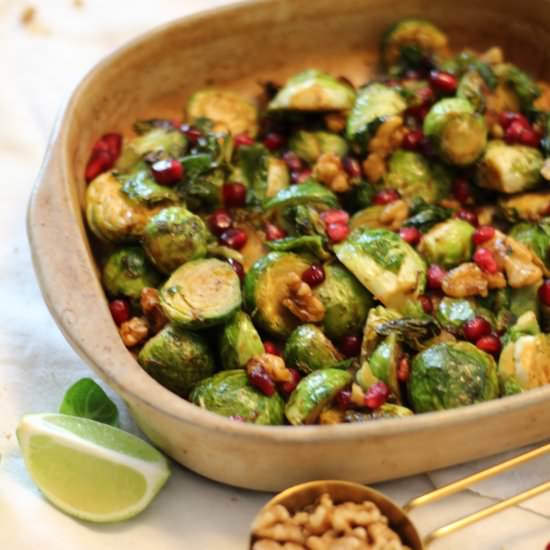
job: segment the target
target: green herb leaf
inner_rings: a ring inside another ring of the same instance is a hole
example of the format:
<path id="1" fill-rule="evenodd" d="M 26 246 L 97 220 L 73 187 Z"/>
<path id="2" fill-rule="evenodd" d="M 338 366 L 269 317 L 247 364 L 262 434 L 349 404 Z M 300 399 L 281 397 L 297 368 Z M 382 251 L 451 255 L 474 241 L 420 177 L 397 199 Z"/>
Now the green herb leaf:
<path id="1" fill-rule="evenodd" d="M 118 422 L 118 410 L 116 406 L 99 385 L 90 378 L 86 378 L 81 379 L 71 386 L 66 392 L 62 403 L 59 410 L 60 413 L 69 415 L 87 418 L 110 425 L 117 426 Z"/>

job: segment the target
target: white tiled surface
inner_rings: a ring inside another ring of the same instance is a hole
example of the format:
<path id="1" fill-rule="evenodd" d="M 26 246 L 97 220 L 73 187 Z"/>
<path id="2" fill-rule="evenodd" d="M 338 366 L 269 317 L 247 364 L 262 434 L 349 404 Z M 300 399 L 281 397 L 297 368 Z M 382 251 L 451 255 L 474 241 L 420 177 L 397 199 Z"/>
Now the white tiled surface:
<path id="1" fill-rule="evenodd" d="M 57 110 L 68 91 L 94 62 L 125 40 L 158 23 L 189 12 L 228 3 L 221 0 L 157 0 L 153 2 L 134 0 L 84 0 L 79 8 L 73 0 L 33 0 L 36 13 L 35 23 L 24 28 L 20 23 L 20 15 L 30 3 L 17 0 L 0 0 L 0 165 L 1 169 L 0 210 L 0 445 L 0 548 L 8 550 L 96 550 L 103 549 L 230 550 L 245 549 L 248 525 L 256 511 L 270 495 L 241 491 L 207 481 L 174 465 L 174 475 L 151 507 L 138 518 L 118 525 L 92 526 L 69 518 L 47 504 L 27 477 L 15 442 L 14 429 L 18 418 L 24 413 L 56 410 L 67 385 L 90 373 L 61 337 L 43 304 L 33 276 L 24 225 L 26 203 Z M 433 545 L 434 550 L 544 550 L 550 539 L 550 503 L 548 497 L 539 497 L 521 508 L 512 509 Z M 413 514 L 422 532 L 492 503 L 496 499 L 550 477 L 550 462 L 539 461 L 520 472 L 479 487 L 481 495 L 467 492 Z M 383 484 L 379 488 L 401 503 L 433 487 L 429 476 L 419 477 Z M 431 475 L 437 485 L 477 468 L 470 465 Z M 127 429 L 135 429 L 125 413 L 122 422 Z"/>

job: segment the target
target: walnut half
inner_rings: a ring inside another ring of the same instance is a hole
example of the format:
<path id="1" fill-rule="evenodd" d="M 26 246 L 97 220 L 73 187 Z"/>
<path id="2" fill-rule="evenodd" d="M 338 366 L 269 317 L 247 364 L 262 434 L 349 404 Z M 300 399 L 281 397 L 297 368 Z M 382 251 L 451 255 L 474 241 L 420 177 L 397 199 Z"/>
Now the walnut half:
<path id="1" fill-rule="evenodd" d="M 287 280 L 288 296 L 282 300 L 283 306 L 287 308 L 291 313 L 303 322 L 310 322 L 314 323 L 322 321 L 325 315 L 325 308 L 323 304 L 313 293 L 312 289 L 307 283 L 303 282 L 299 275 L 293 272 L 289 274 Z"/>
<path id="2" fill-rule="evenodd" d="M 293 378 L 291 372 L 286 366 L 283 358 L 273 354 L 265 353 L 261 355 L 252 357 L 247 363 L 246 368 L 248 372 L 260 367 L 264 369 L 270 378 L 275 382 L 290 382 Z"/>
<path id="3" fill-rule="evenodd" d="M 145 340 L 149 333 L 149 326 L 147 320 L 142 317 L 133 317 L 133 318 L 125 322 L 120 326 L 119 331 L 122 340 L 126 347 L 130 348 L 139 344 Z"/>

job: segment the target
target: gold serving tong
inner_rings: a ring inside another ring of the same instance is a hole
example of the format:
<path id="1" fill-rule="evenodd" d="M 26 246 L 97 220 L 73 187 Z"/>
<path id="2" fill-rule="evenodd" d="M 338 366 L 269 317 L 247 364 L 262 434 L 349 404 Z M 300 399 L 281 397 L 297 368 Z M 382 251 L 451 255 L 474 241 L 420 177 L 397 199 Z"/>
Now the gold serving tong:
<path id="1" fill-rule="evenodd" d="M 362 484 L 343 481 L 315 481 L 303 483 L 292 487 L 278 494 L 266 504 L 258 514 L 260 514 L 267 508 L 277 504 L 283 504 L 292 514 L 315 502 L 324 493 L 328 493 L 335 503 L 350 501 L 355 502 L 372 501 L 377 505 L 383 514 L 387 516 L 391 527 L 399 534 L 403 542 L 413 550 L 422 550 L 434 541 L 483 519 L 550 490 L 550 480 L 507 499 L 498 502 L 479 511 L 461 518 L 439 528 L 422 538 L 408 514 L 411 510 L 440 500 L 463 490 L 474 484 L 512 469 L 520 465 L 550 453 L 550 443 L 536 449 L 532 450 L 415 498 L 401 507 L 380 492 Z M 255 538 L 251 534 L 249 546 L 251 549 Z"/>

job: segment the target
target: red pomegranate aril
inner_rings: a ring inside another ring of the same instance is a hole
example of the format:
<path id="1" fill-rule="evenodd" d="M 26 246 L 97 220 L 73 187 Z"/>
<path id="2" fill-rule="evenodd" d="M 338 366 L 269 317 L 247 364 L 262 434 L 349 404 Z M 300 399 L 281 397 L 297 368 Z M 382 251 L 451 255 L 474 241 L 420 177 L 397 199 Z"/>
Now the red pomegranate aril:
<path id="1" fill-rule="evenodd" d="M 236 208 L 244 206 L 246 199 L 247 188 L 241 183 L 237 182 L 229 182 L 224 184 L 222 190 L 224 205 L 227 207 L 234 207 Z"/>
<path id="2" fill-rule="evenodd" d="M 303 272 L 301 277 L 303 282 L 307 283 L 311 287 L 315 287 L 321 284 L 325 279 L 325 274 L 324 269 L 320 266 L 316 265 L 312 265 Z"/>
<path id="3" fill-rule="evenodd" d="M 404 355 L 398 360 L 397 371 L 397 377 L 400 382 L 407 382 L 410 376 L 410 361 L 408 355 Z"/>
<path id="4" fill-rule="evenodd" d="M 461 208 L 453 215 L 457 218 L 467 222 L 476 228 L 479 224 L 477 214 L 476 214 L 470 210 L 463 208 Z"/>
<path id="5" fill-rule="evenodd" d="M 246 133 L 242 133 L 234 136 L 233 142 L 235 147 L 237 149 L 241 146 L 246 146 L 253 145 L 254 143 L 254 139 L 247 134 Z"/>
<path id="6" fill-rule="evenodd" d="M 267 396 L 272 396 L 276 390 L 274 381 L 271 379 L 263 367 L 259 366 L 248 371 L 248 379 L 251 385 Z"/>
<path id="7" fill-rule="evenodd" d="M 282 356 L 282 353 L 279 347 L 274 342 L 270 341 L 264 341 L 263 344 L 265 352 L 273 355 Z"/>
<path id="8" fill-rule="evenodd" d="M 282 239 L 287 235 L 285 231 L 275 225 L 270 223 L 266 223 L 265 227 L 266 241 L 272 241 Z"/>
<path id="9" fill-rule="evenodd" d="M 471 196 L 471 188 L 469 182 L 461 178 L 458 178 L 453 181 L 452 188 L 452 192 L 454 197 L 462 204 L 467 203 Z"/>
<path id="10" fill-rule="evenodd" d="M 343 167 L 349 177 L 354 178 L 360 178 L 362 175 L 361 166 L 358 160 L 354 158 L 350 157 L 345 157 L 343 160 Z"/>
<path id="11" fill-rule="evenodd" d="M 110 169 L 114 164 L 114 160 L 112 156 L 106 151 L 99 150 L 93 153 L 86 167 L 85 172 L 85 179 L 88 184 L 93 180 L 100 174 L 105 171 Z"/>
<path id="12" fill-rule="evenodd" d="M 472 237 L 472 240 L 475 245 L 478 246 L 486 242 L 491 240 L 495 234 L 495 228 L 488 225 L 479 226 L 475 231 Z"/>
<path id="13" fill-rule="evenodd" d="M 482 337 L 475 342 L 475 344 L 478 348 L 487 353 L 494 355 L 498 355 L 502 348 L 501 340 L 497 335 L 493 333 Z"/>
<path id="14" fill-rule="evenodd" d="M 386 205 L 400 199 L 400 195 L 398 191 L 389 187 L 388 189 L 384 189 L 380 191 L 374 196 L 373 201 L 373 205 Z"/>
<path id="15" fill-rule="evenodd" d="M 349 214 L 345 210 L 335 209 L 330 209 L 323 212 L 320 217 L 325 224 L 342 224 L 346 225 L 349 221 Z"/>
<path id="16" fill-rule="evenodd" d="M 428 113 L 430 109 L 428 105 L 418 105 L 416 106 L 412 106 L 407 109 L 405 114 L 410 117 L 414 119 L 418 123 L 422 123 L 424 119 Z"/>
<path id="17" fill-rule="evenodd" d="M 422 130 L 410 130 L 404 137 L 402 143 L 402 148 L 409 151 L 418 151 L 421 147 L 424 140 L 424 135 Z"/>
<path id="18" fill-rule="evenodd" d="M 276 132 L 269 132 L 264 136 L 263 141 L 264 146 L 270 151 L 274 151 L 279 149 L 285 144 L 285 140 L 284 136 Z"/>
<path id="19" fill-rule="evenodd" d="M 413 227 L 402 227 L 399 231 L 400 238 L 412 246 L 415 246 L 421 240 L 422 234 L 417 228 Z"/>
<path id="20" fill-rule="evenodd" d="M 129 320 L 131 316 L 130 307 L 127 301 L 121 299 L 117 299 L 110 302 L 109 306 L 113 319 L 118 326 L 125 322 Z"/>
<path id="21" fill-rule="evenodd" d="M 166 159 L 164 160 L 160 160 L 154 163 L 151 168 L 153 176 L 156 182 L 163 185 L 171 185 L 180 181 L 184 173 L 183 165 L 177 159 Z"/>
<path id="22" fill-rule="evenodd" d="M 198 129 L 185 124 L 180 127 L 180 129 L 191 143 L 191 144 L 195 144 L 203 136 L 202 132 Z"/>
<path id="23" fill-rule="evenodd" d="M 442 71 L 434 70 L 430 72 L 430 76 L 429 78 L 431 86 L 437 90 L 443 93 L 450 94 L 455 92 L 458 84 L 457 79 L 455 76 L 449 73 Z"/>
<path id="24" fill-rule="evenodd" d="M 292 151 L 288 151 L 283 154 L 283 159 L 287 165 L 288 168 L 293 172 L 298 172 L 302 170 L 304 166 L 302 160 Z"/>
<path id="25" fill-rule="evenodd" d="M 433 305 L 432 301 L 430 297 L 426 295 L 420 295 L 418 298 L 422 308 L 425 313 L 429 315 L 433 313 Z"/>
<path id="26" fill-rule="evenodd" d="M 465 338 L 469 341 L 475 343 L 481 338 L 490 334 L 492 329 L 490 323 L 484 318 L 480 316 L 476 316 L 476 317 L 470 320 L 465 322 L 463 326 L 463 333 Z"/>
<path id="27" fill-rule="evenodd" d="M 210 229 L 214 234 L 219 236 L 228 229 L 232 227 L 233 223 L 233 219 L 227 210 L 223 209 L 218 209 L 211 214 L 208 219 L 208 224 Z"/>
<path id="28" fill-rule="evenodd" d="M 245 273 L 243 265 L 237 260 L 233 259 L 234 258 L 230 258 L 226 261 L 230 264 L 234 271 L 238 276 L 241 282 L 243 281 L 245 277 Z"/>
<path id="29" fill-rule="evenodd" d="M 340 410 L 346 410 L 351 407 L 352 403 L 351 399 L 351 395 L 352 395 L 350 390 L 341 390 L 336 394 L 335 398 L 335 402 L 337 406 Z"/>
<path id="30" fill-rule="evenodd" d="M 247 241 L 247 235 L 245 231 L 241 229 L 237 228 L 230 228 L 222 233 L 220 237 L 220 242 L 224 245 L 234 249 L 239 250 L 244 247 Z"/>
<path id="31" fill-rule="evenodd" d="M 112 158 L 114 163 L 120 154 L 122 147 L 122 138 L 121 134 L 115 133 L 109 133 L 104 135 L 97 141 L 92 150 L 92 154 L 101 151 L 107 152 Z"/>
<path id="32" fill-rule="evenodd" d="M 497 273 L 498 269 L 498 265 L 494 256 L 492 252 L 486 248 L 480 247 L 474 252 L 473 259 L 474 261 L 482 271 L 492 274 Z"/>
<path id="33" fill-rule="evenodd" d="M 501 112 L 499 115 L 499 124 L 506 130 L 512 123 L 516 122 L 525 128 L 530 128 L 530 124 L 528 120 L 525 116 L 520 113 L 514 112 Z"/>
<path id="34" fill-rule="evenodd" d="M 387 400 L 389 396 L 389 389 L 387 385 L 383 382 L 378 382 L 371 386 L 370 386 L 366 393 L 364 400 L 365 405 L 371 409 L 377 409 L 384 404 Z"/>
<path id="35" fill-rule="evenodd" d="M 550 307 L 550 279 L 548 279 L 543 282 L 543 284 L 539 287 L 538 292 L 538 297 L 541 303 L 545 306 Z"/>
<path id="36" fill-rule="evenodd" d="M 288 397 L 295 389 L 301 379 L 301 375 L 296 369 L 292 368 L 288 368 L 288 371 L 290 371 L 292 378 L 290 381 L 281 383 L 279 387 L 284 396 Z"/>
<path id="37" fill-rule="evenodd" d="M 332 243 L 338 243 L 346 239 L 349 234 L 350 230 L 348 226 L 344 224 L 340 223 L 332 223 L 327 225 L 325 229 L 328 237 Z"/>
<path id="38" fill-rule="evenodd" d="M 431 87 L 425 87 L 420 89 L 416 92 L 416 96 L 419 102 L 419 104 L 424 106 L 434 104 L 436 97 Z"/>
<path id="39" fill-rule="evenodd" d="M 308 168 L 304 168 L 299 171 L 295 172 L 291 172 L 291 181 L 294 183 L 299 184 L 304 182 L 311 177 L 312 173 L 312 170 Z"/>
<path id="40" fill-rule="evenodd" d="M 531 128 L 524 130 L 521 134 L 519 143 L 523 145 L 535 148 L 539 148 L 541 138 L 537 132 Z"/>
<path id="41" fill-rule="evenodd" d="M 357 335 L 347 335 L 342 338 L 339 344 L 339 349 L 343 355 L 347 358 L 355 357 L 359 355 L 361 351 L 361 338 Z"/>
<path id="42" fill-rule="evenodd" d="M 441 289 L 442 282 L 447 273 L 447 271 L 442 267 L 436 264 L 431 264 L 428 269 L 427 274 L 427 285 L 429 289 L 436 290 Z"/>

